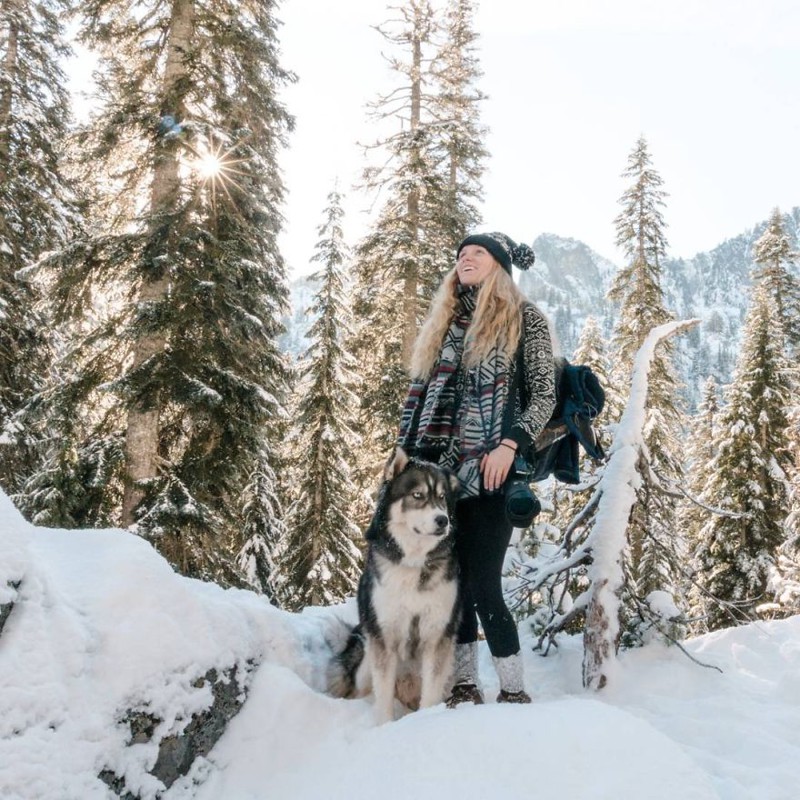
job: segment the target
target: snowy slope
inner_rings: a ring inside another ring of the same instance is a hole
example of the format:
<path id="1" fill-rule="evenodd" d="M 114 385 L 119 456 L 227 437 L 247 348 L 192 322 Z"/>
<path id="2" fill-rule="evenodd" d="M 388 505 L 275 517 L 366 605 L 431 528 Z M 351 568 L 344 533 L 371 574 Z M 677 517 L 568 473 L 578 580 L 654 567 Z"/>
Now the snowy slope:
<path id="1" fill-rule="evenodd" d="M 303 798 L 437 798 L 539 797 L 595 800 L 601 798 L 784 800 L 797 797 L 800 762 L 800 618 L 715 633 L 686 643 L 694 657 L 723 669 L 722 673 L 693 664 L 681 652 L 656 645 L 621 656 L 616 682 L 597 695 L 581 689 L 581 641 L 568 637 L 547 659 L 530 652 L 531 638 L 522 630 L 528 683 L 536 700 L 530 707 L 497 706 L 491 700 L 498 689 L 487 650 L 481 650 L 481 671 L 489 701 L 485 707 L 432 708 L 376 729 L 368 700 L 335 700 L 320 693 L 331 640 L 353 608 L 312 609 L 299 616 L 277 611 L 252 593 L 223 589 L 177 576 L 145 542 L 123 531 L 49 531 L 30 527 L 0 494 L 0 604 L 13 597 L 16 604 L 0 636 L 0 797 L 4 800 L 88 800 L 115 797 L 97 777 L 102 768 L 113 768 L 143 797 L 156 797 L 159 787 L 148 771 L 155 757 L 153 744 L 125 745 L 127 730 L 120 722 L 122 711 L 144 701 L 173 729 L 209 702 L 208 691 L 192 684 L 210 666 L 225 667 L 254 660 L 247 701 L 207 759 L 198 759 L 189 778 L 179 781 L 162 797 L 205 800 L 299 800 Z M 22 578 L 17 592 L 4 587 Z"/>

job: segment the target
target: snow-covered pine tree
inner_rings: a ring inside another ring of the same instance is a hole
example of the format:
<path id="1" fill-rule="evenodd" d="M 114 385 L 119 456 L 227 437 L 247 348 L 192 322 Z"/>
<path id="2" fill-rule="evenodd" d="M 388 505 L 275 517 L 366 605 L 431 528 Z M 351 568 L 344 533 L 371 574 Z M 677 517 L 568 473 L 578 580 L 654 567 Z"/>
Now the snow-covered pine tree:
<path id="1" fill-rule="evenodd" d="M 602 416 L 599 420 L 598 434 L 605 449 L 611 440 L 607 419 L 619 419 L 624 404 L 617 388 L 613 383 L 611 377 L 611 365 L 609 359 L 607 342 L 600 326 L 598 319 L 590 315 L 586 319 L 575 350 L 570 359 L 572 364 L 588 366 L 594 372 L 605 392 L 605 406 Z"/>
<path id="2" fill-rule="evenodd" d="M 275 460 L 274 456 L 266 450 L 265 444 L 242 495 L 242 536 L 244 543 L 237 557 L 237 565 L 249 586 L 257 592 L 265 594 L 273 604 L 279 604 L 282 586 L 276 568 L 280 555 L 280 546 L 287 536 L 283 510 L 280 504 L 278 481 L 272 466 Z"/>
<path id="3" fill-rule="evenodd" d="M 292 121 L 276 98 L 279 87 L 291 78 L 278 64 L 274 3 L 242 5 L 231 0 L 177 0 L 140 3 L 134 11 L 125 0 L 90 0 L 81 6 L 84 40 L 99 51 L 100 107 L 86 136 L 85 159 L 100 180 L 97 209 L 114 212 L 96 223 L 91 237 L 56 259 L 65 314 L 85 327 L 75 350 L 81 409 L 91 426 L 82 434 L 85 441 L 121 436 L 125 458 L 104 488 L 114 497 L 115 519 L 126 525 L 134 522 L 183 573 L 230 582 L 239 580 L 234 560 L 243 545 L 238 501 L 259 459 L 263 437 L 270 434 L 285 397 L 287 368 L 276 345 L 280 315 L 287 301 L 284 266 L 276 244 L 283 191 L 275 156 Z"/>
<path id="4" fill-rule="evenodd" d="M 661 282 L 663 261 L 667 245 L 662 209 L 665 204 L 662 178 L 653 167 L 646 140 L 641 136 L 630 155 L 623 176 L 632 182 L 620 199 L 622 210 L 616 219 L 616 242 L 625 254 L 626 264 L 615 277 L 607 297 L 620 308 L 612 342 L 612 384 L 617 387 L 628 387 L 634 356 L 651 330 L 671 320 L 672 315 L 666 310 Z M 645 446 L 650 468 L 644 470 L 628 529 L 630 586 L 641 601 L 654 590 L 673 592 L 675 587 L 675 570 L 680 551 L 675 532 L 676 500 L 662 490 L 659 479 L 675 482 L 681 475 L 680 447 L 677 439 L 681 426 L 681 412 L 678 405 L 678 380 L 672 361 L 674 349 L 669 341 L 659 345 L 649 374 Z"/>
<path id="5" fill-rule="evenodd" d="M 789 519 L 787 523 L 790 547 L 797 549 L 797 560 L 800 570 L 800 401 L 795 383 L 795 390 L 791 407 L 789 411 L 789 433 L 791 466 L 789 471 L 791 511 Z M 800 571 L 797 576 L 800 578 Z"/>
<path id="6" fill-rule="evenodd" d="M 782 556 L 785 562 L 783 571 L 793 582 L 794 590 L 791 597 L 791 605 L 800 612 L 800 404 L 795 390 L 794 403 L 789 413 L 789 435 L 791 464 L 789 468 L 789 490 L 790 512 L 786 521 L 786 540 L 782 548 L 783 552 Z"/>
<path id="7" fill-rule="evenodd" d="M 800 482 L 796 466 L 794 466 L 788 486 L 788 500 L 790 509 L 784 524 L 785 532 L 784 541 L 778 551 L 775 566 L 771 573 L 768 588 L 774 597 L 774 601 L 779 611 L 788 615 L 800 613 Z M 797 437 L 797 427 L 793 426 L 793 435 Z"/>
<path id="8" fill-rule="evenodd" d="M 445 155 L 442 165 L 446 172 L 446 207 L 441 209 L 443 238 L 442 247 L 450 251 L 481 222 L 476 203 L 480 200 L 481 184 L 487 152 L 483 144 L 488 129 L 480 122 L 480 106 L 486 97 L 476 84 L 482 75 L 476 51 L 477 34 L 473 25 L 476 3 L 472 0 L 449 0 L 442 23 L 444 39 L 432 68 L 439 86 L 433 107 L 433 116 L 438 122 L 440 145 Z"/>
<path id="9" fill-rule="evenodd" d="M 282 600 L 289 608 L 298 609 L 308 605 L 325 605 L 337 602 L 354 593 L 358 579 L 361 554 L 355 543 L 360 528 L 352 521 L 357 492 L 351 476 L 360 438 L 353 432 L 359 403 L 354 391 L 356 381 L 354 360 L 344 347 L 352 337 L 346 271 L 350 264 L 343 237 L 341 195 L 335 190 L 329 194 L 325 217 L 312 260 L 321 266 L 311 278 L 319 287 L 310 311 L 316 318 L 307 335 L 310 344 L 303 357 L 293 413 L 293 429 L 289 435 L 289 469 L 293 477 L 292 502 L 287 515 L 287 533 L 279 566 Z"/>
<path id="10" fill-rule="evenodd" d="M 709 495 L 709 467 L 716 457 L 718 450 L 718 437 L 719 391 L 715 377 L 711 376 L 705 382 L 700 403 L 688 429 L 686 454 L 688 502 L 679 509 L 679 522 L 685 538 L 688 554 L 696 552 L 700 542 L 700 532 L 710 517 L 709 504 L 715 502 Z M 694 631 L 698 633 L 705 631 L 703 587 L 696 582 L 692 573 L 691 559 L 686 559 L 688 568 L 683 575 L 684 593 L 688 600 L 688 611 Z"/>
<path id="11" fill-rule="evenodd" d="M 756 265 L 753 276 L 755 281 L 760 281 L 777 306 L 778 315 L 785 332 L 787 347 L 795 354 L 800 353 L 800 274 L 798 270 L 800 255 L 792 249 L 792 244 L 784 224 L 784 220 L 779 208 L 774 208 L 764 233 L 754 244 L 753 255 Z"/>
<path id="12" fill-rule="evenodd" d="M 361 428 L 364 433 L 364 457 L 358 481 L 365 486 L 371 483 L 369 473 L 386 458 L 393 444 L 407 380 L 406 368 L 419 325 L 427 309 L 433 288 L 454 262 L 454 252 L 463 232 L 478 222 L 473 201 L 485 154 L 481 142 L 482 130 L 477 117 L 477 106 L 482 97 L 473 85 L 479 74 L 474 56 L 470 3 L 461 3 L 451 9 L 447 34 L 442 34 L 442 24 L 428 0 L 408 0 L 394 9 L 395 18 L 378 28 L 395 53 L 388 61 L 397 78 L 397 86 L 373 104 L 375 119 L 398 126 L 372 148 L 381 154 L 381 167 L 365 169 L 365 187 L 385 197 L 373 228 L 356 249 L 355 268 L 357 279 L 354 308 L 357 327 L 352 350 L 361 368 Z"/>
<path id="13" fill-rule="evenodd" d="M 40 460 L 41 421 L 27 404 L 43 386 L 51 363 L 47 323 L 36 303 L 41 299 L 41 285 L 20 275 L 44 253 L 62 246 L 74 223 L 74 198 L 63 171 L 62 154 L 71 112 L 62 62 L 70 52 L 64 38 L 63 19 L 69 3 L 61 0 L 0 0 L 0 485 L 8 492 L 17 492 Z"/>
<path id="14" fill-rule="evenodd" d="M 778 557 L 779 563 L 772 584 L 780 605 L 796 609 L 800 606 L 800 399 L 800 370 L 797 365 L 800 352 L 800 254 L 793 249 L 784 218 L 779 209 L 775 207 L 764 232 L 754 246 L 753 253 L 756 264 L 754 279 L 761 281 L 776 307 L 784 331 L 787 357 L 794 366 L 791 375 L 793 389 L 787 411 L 790 433 L 788 440 L 790 455 L 787 471 L 790 511 L 786 520 L 786 540 Z"/>
<path id="15" fill-rule="evenodd" d="M 762 278 L 753 284 L 751 305 L 745 323 L 742 348 L 732 382 L 725 391 L 725 404 L 718 418 L 718 452 L 708 468 L 708 485 L 704 496 L 732 515 L 713 515 L 700 530 L 694 557 L 698 579 L 708 593 L 701 598 L 709 629 L 724 627 L 757 616 L 761 605 L 772 599 L 767 594 L 767 584 L 780 547 L 785 539 L 785 523 L 789 511 L 785 472 L 788 466 L 787 403 L 791 389 L 788 375 L 790 366 L 784 354 L 784 332 L 777 308 Z"/>
<path id="16" fill-rule="evenodd" d="M 421 313 L 420 294 L 421 275 L 426 272 L 441 273 L 443 267 L 440 253 L 436 251 L 437 240 L 430 249 L 424 228 L 431 222 L 430 194 L 441 204 L 445 189 L 434 158 L 429 116 L 422 115 L 431 101 L 430 92 L 423 93 L 431 76 L 436 20 L 429 0 L 410 0 L 392 9 L 396 17 L 377 28 L 394 54 L 387 59 L 399 85 L 371 104 L 373 119 L 397 121 L 397 128 L 366 151 L 385 154 L 383 166 L 364 169 L 364 188 L 386 195 L 375 225 L 355 250 L 356 283 L 354 309 L 357 324 L 352 349 L 360 365 L 362 384 L 358 391 L 362 401 L 361 428 L 365 435 L 367 462 L 385 458 L 392 444 L 406 382 L 405 371 Z"/>
<path id="17" fill-rule="evenodd" d="M 631 184 L 619 200 L 622 210 L 615 220 L 616 242 L 625 255 L 626 264 L 615 276 L 608 294 L 609 300 L 619 308 L 618 319 L 613 332 L 612 378 L 617 386 L 624 387 L 628 385 L 634 357 L 650 330 L 670 320 L 671 314 L 667 311 L 662 286 L 662 262 L 665 257 L 667 244 L 665 233 L 666 224 L 662 212 L 667 194 L 662 188 L 663 180 L 653 167 L 646 140 L 641 136 L 630 155 L 622 177 L 631 180 Z M 666 350 L 659 360 L 662 364 L 656 372 L 670 374 L 667 357 L 671 351 Z"/>

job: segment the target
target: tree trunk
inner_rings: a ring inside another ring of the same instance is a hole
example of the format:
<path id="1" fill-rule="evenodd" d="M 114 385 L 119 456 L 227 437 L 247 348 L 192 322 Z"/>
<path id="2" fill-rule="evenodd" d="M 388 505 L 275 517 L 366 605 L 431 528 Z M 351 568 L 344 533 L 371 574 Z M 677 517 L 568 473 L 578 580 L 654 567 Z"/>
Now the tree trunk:
<path id="1" fill-rule="evenodd" d="M 602 579 L 594 589 L 592 600 L 587 608 L 584 633 L 583 683 L 586 688 L 603 689 L 608 681 L 605 672 L 605 664 L 616 654 L 617 636 L 609 636 L 609 631 L 612 626 L 612 621 L 604 604 L 596 600 L 608 583 L 608 579 Z M 617 625 L 613 623 L 615 630 Z"/>
<path id="2" fill-rule="evenodd" d="M 0 20 L 8 18 L 7 45 L 0 75 L 0 183 L 5 183 L 8 177 L 8 162 L 10 155 L 10 132 L 14 77 L 17 68 L 18 42 L 19 30 L 11 12 L 14 7 L 16 0 L 6 0 L 0 3 Z"/>
<path id="3" fill-rule="evenodd" d="M 16 0 L 6 0 L 0 3 L 0 20 L 8 18 L 7 47 L 0 71 L 0 187 L 8 182 L 10 174 L 10 147 L 12 108 L 14 77 L 17 68 L 18 46 L 18 30 L 17 25 L 11 14 L 12 9 Z M 18 254 L 18 244 L 9 233 L 5 214 L 0 208 L 0 237 L 9 240 L 13 252 L 10 265 L 6 258 L 0 258 L 0 279 L 6 279 L 16 270 Z"/>
<path id="4" fill-rule="evenodd" d="M 417 330 L 419 265 L 415 253 L 406 259 L 403 288 L 403 313 L 402 356 L 404 364 L 409 365 Z M 421 119 L 421 80 L 422 50 L 421 35 L 419 19 L 415 19 L 412 43 L 412 70 L 410 130 L 413 143 L 412 155 L 413 169 L 415 173 L 419 170 L 420 149 L 417 137 Z M 419 251 L 420 200 L 418 187 L 414 186 L 409 192 L 407 206 L 408 214 L 409 244 L 415 251 Z"/>
<path id="5" fill-rule="evenodd" d="M 159 423 L 160 400 L 151 397 L 148 403 L 138 402 L 129 409 L 125 439 L 126 475 L 121 524 L 129 527 L 135 520 L 134 511 L 144 496 L 143 483 L 156 477 L 158 472 Z M 162 90 L 163 101 L 162 114 L 170 114 L 179 122 L 185 115 L 185 97 L 187 89 L 188 56 L 193 36 L 194 18 L 194 0 L 174 0 L 173 4 Z M 165 256 L 166 263 L 173 254 L 174 231 L 169 217 L 177 208 L 180 184 L 178 142 L 161 139 L 156 145 L 150 206 L 152 239 L 161 238 L 158 255 Z M 138 297 L 138 310 L 145 315 L 160 306 L 166 298 L 169 286 L 168 268 L 164 266 L 144 278 Z M 132 369 L 136 371 L 145 361 L 165 351 L 166 334 L 161 330 L 141 334 L 134 343 Z"/>

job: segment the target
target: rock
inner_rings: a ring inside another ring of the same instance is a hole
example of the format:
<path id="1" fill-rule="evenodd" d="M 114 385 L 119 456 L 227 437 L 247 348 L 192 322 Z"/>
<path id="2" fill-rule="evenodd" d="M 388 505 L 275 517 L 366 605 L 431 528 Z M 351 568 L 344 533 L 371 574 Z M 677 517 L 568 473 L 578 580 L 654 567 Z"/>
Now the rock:
<path id="1" fill-rule="evenodd" d="M 6 622 L 12 611 L 15 604 L 13 600 L 0 604 L 0 633 L 1 635 Z M 16 597 L 16 590 L 20 587 L 20 582 L 9 582 L 8 585 L 12 590 L 12 594 Z"/>
<path id="2" fill-rule="evenodd" d="M 181 734 L 164 736 L 159 743 L 158 757 L 150 773 L 164 784 L 168 790 L 176 780 L 188 773 L 197 758 L 208 754 L 224 732 L 228 724 L 244 703 L 244 694 L 237 675 L 237 665 L 225 671 L 221 680 L 215 669 L 211 669 L 194 685 L 201 686 L 210 682 L 214 699 L 210 707 L 204 711 L 194 715 Z M 125 718 L 131 732 L 128 745 L 150 742 L 161 720 L 145 711 L 129 711 Z M 138 800 L 137 796 L 127 790 L 124 779 L 110 770 L 105 770 L 97 776 L 123 800 Z"/>

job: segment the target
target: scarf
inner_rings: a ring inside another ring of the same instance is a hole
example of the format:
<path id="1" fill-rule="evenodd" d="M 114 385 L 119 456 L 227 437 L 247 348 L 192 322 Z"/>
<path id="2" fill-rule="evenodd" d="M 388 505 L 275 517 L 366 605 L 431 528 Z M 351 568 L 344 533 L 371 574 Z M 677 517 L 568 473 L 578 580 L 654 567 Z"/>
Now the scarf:
<path id="1" fill-rule="evenodd" d="M 480 462 L 484 455 L 499 445 L 502 435 L 503 416 L 508 398 L 509 377 L 507 360 L 494 348 L 479 365 L 467 368 L 463 364 L 464 341 L 476 305 L 479 287 L 460 287 L 458 306 L 442 344 L 438 360 L 429 379 L 425 381 L 412 381 L 402 415 L 398 443 L 411 454 L 418 454 L 454 471 L 460 479 L 462 497 L 479 496 L 481 489 Z"/>

